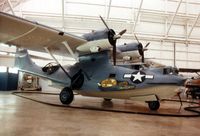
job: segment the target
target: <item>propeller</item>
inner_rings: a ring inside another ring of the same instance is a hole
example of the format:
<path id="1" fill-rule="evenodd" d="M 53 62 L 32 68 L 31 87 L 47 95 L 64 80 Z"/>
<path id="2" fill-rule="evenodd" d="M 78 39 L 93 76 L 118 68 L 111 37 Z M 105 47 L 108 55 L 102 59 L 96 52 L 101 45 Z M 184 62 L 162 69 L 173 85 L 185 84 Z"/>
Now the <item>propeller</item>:
<path id="1" fill-rule="evenodd" d="M 108 30 L 108 39 L 110 43 L 113 47 L 113 54 L 112 52 L 113 58 L 113 63 L 115 67 L 116 63 L 116 54 L 117 50 L 116 52 L 117 49 L 116 44 L 116 40 L 120 38 L 121 38 L 121 36 L 128 30 L 125 29 L 121 31 L 117 34 L 116 34 L 114 30 L 109 28 L 104 19 L 100 16 L 100 18 L 102 21 L 104 25 L 105 25 Z"/>
<path id="2" fill-rule="evenodd" d="M 137 40 L 138 44 L 138 49 L 139 53 L 142 57 L 142 63 L 144 63 L 144 51 L 146 51 L 148 46 L 149 46 L 150 42 L 148 42 L 144 47 L 141 42 L 140 43 L 135 33 L 134 35 L 136 40 Z"/>

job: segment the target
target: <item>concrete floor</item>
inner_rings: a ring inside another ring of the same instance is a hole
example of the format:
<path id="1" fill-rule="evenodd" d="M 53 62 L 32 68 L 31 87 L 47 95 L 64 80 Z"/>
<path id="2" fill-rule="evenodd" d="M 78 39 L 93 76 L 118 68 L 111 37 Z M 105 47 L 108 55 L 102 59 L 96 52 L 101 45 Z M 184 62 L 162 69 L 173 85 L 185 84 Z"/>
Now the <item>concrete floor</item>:
<path id="1" fill-rule="evenodd" d="M 57 107 L 46 105 L 25 99 L 10 94 L 10 92 L 0 92 L 0 122 L 1 126 L 0 131 L 0 136 L 69 136 L 67 135 L 78 136 L 82 135 L 85 136 L 123 136 L 121 135 L 130 136 L 171 136 L 195 136 L 200 134 L 200 118 L 187 118 L 165 117 L 152 116 L 133 114 L 116 113 L 108 112 L 103 112 L 87 110 L 76 109 L 72 109 L 64 107 Z M 96 99 L 85 98 L 82 102 L 81 97 L 77 97 L 73 103 L 78 104 L 92 106 L 90 105 L 98 106 L 102 100 L 100 99 L 94 100 Z M 114 99 L 113 105 L 120 105 L 119 108 L 124 108 L 128 107 L 132 104 L 132 109 L 139 107 L 138 104 L 122 101 L 115 101 Z M 30 97 L 56 102 L 55 97 L 51 97 L 45 98 L 42 96 L 36 96 L 34 95 Z M 162 109 L 170 108 L 164 103 Z M 142 109 L 146 109 L 146 105 L 140 104 Z M 174 109 L 179 108 L 175 104 Z"/>

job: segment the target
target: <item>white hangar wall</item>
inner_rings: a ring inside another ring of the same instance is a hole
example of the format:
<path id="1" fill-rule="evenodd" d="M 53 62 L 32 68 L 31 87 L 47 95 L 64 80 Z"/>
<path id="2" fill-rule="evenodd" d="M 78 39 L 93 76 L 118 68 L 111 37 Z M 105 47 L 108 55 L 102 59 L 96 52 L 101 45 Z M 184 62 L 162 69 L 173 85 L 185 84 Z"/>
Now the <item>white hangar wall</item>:
<path id="1" fill-rule="evenodd" d="M 129 31 L 118 42 L 119 44 L 125 42 L 135 42 L 134 33 L 135 33 L 144 45 L 149 42 L 151 42 L 148 48 L 149 50 L 145 52 L 145 56 L 163 64 L 180 67 L 191 68 L 200 68 L 200 22 L 199 18 L 200 8 L 200 0 L 122 0 L 58 0 L 26 0 L 14 8 L 14 13 L 19 16 L 28 19 L 71 33 L 79 35 L 89 32 L 92 30 L 104 29 L 105 27 L 99 18 L 99 15 L 103 16 L 110 27 L 114 29 L 117 32 L 125 28 Z"/>

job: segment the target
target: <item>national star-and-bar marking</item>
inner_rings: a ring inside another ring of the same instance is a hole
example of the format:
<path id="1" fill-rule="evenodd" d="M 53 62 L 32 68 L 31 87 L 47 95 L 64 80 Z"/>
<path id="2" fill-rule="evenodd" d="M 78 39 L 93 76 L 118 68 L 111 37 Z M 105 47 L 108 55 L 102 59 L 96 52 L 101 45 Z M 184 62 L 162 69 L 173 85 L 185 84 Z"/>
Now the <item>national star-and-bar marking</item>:
<path id="1" fill-rule="evenodd" d="M 146 79 L 152 79 L 155 77 L 152 75 L 147 75 L 143 72 L 139 71 L 135 72 L 131 73 L 133 74 L 124 74 L 124 78 L 128 78 L 134 83 L 141 83 Z"/>

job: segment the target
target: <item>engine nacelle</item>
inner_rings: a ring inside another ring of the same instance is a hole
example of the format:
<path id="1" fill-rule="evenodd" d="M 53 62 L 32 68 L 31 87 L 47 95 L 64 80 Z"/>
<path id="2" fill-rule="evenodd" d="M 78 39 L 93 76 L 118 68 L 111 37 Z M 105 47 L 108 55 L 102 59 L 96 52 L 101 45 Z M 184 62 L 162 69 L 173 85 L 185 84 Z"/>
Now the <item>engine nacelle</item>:
<path id="1" fill-rule="evenodd" d="M 96 53 L 101 51 L 101 48 L 98 46 L 94 46 L 90 47 L 91 54 L 92 53 Z"/>
<path id="2" fill-rule="evenodd" d="M 103 40 L 99 40 L 91 41 L 77 47 L 76 50 L 81 54 L 95 53 L 98 52 L 106 50 L 109 50 L 112 46 L 108 40 L 109 39 L 101 39 Z"/>
<path id="3" fill-rule="evenodd" d="M 90 41 L 98 40 L 103 39 L 107 39 L 108 37 L 108 30 L 106 29 L 103 30 L 93 31 L 90 33 L 85 34 L 82 36 L 85 40 Z"/>
<path id="4" fill-rule="evenodd" d="M 123 56 L 123 60 L 125 61 L 129 61 L 133 58 L 130 56 Z"/>
<path id="5" fill-rule="evenodd" d="M 130 60 L 138 59 L 140 56 L 139 52 L 137 50 L 133 51 L 121 52 L 119 56 L 123 57 L 122 58 L 122 59 L 127 60 L 129 59 Z M 119 57 L 118 56 L 118 58 L 119 58 Z"/>

